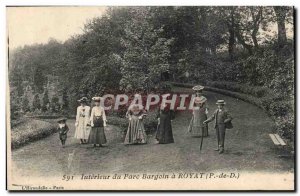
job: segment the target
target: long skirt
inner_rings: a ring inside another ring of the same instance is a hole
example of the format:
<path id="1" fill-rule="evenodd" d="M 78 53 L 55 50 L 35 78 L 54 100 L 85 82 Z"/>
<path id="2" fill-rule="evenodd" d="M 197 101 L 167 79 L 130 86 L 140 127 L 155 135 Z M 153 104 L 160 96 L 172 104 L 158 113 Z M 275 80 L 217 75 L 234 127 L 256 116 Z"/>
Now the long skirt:
<path id="1" fill-rule="evenodd" d="M 93 144 L 103 144 L 107 143 L 106 137 L 104 131 L 104 127 L 92 127 L 91 131 L 89 136 L 88 143 Z"/>
<path id="2" fill-rule="evenodd" d="M 201 108 L 200 110 L 194 110 L 192 119 L 191 119 L 188 130 L 191 135 L 191 136 L 196 137 L 204 137 L 208 136 L 208 128 L 207 124 L 203 124 L 204 121 L 207 120 L 207 115 L 205 114 L 205 110 Z M 203 136 L 202 134 L 203 132 Z"/>
<path id="3" fill-rule="evenodd" d="M 129 122 L 129 124 L 125 138 L 124 144 L 143 144 L 147 143 L 146 135 L 144 127 L 143 121 L 136 116 L 132 116 L 132 118 Z"/>
<path id="4" fill-rule="evenodd" d="M 172 131 L 171 118 L 170 114 L 162 114 L 161 112 L 160 117 L 160 124 L 158 124 L 156 136 L 156 138 L 159 143 L 159 144 L 163 144 L 174 143 L 174 140 Z"/>
<path id="5" fill-rule="evenodd" d="M 80 117 L 78 122 L 78 126 L 76 127 L 75 136 L 73 136 L 77 139 L 87 139 L 89 138 L 90 130 L 91 132 L 91 127 L 89 126 L 87 126 L 87 119 L 82 117 Z"/>

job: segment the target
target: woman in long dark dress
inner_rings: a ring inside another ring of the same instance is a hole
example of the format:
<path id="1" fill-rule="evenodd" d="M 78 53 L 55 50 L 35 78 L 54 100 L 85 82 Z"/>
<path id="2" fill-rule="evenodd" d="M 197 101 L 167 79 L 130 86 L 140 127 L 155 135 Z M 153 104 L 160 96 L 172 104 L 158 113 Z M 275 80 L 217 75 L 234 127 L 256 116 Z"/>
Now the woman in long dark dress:
<path id="1" fill-rule="evenodd" d="M 167 105 L 165 104 L 162 110 L 160 107 L 157 117 L 158 119 L 158 125 L 157 129 L 156 138 L 159 144 L 163 144 L 174 143 L 174 140 L 172 130 L 172 126 L 171 121 L 175 118 L 175 114 L 173 110 L 170 109 L 169 105 Z"/>
<path id="2" fill-rule="evenodd" d="M 106 117 L 105 113 L 104 108 L 100 106 L 100 102 L 101 98 L 99 97 L 94 97 L 93 99 L 95 103 L 95 105 L 92 109 L 91 116 L 91 124 L 92 128 L 90 133 L 88 141 L 90 144 L 94 144 L 94 146 L 95 148 L 98 144 L 100 147 L 104 144 L 107 143 L 106 137 L 104 131 L 104 127 L 106 127 Z"/>

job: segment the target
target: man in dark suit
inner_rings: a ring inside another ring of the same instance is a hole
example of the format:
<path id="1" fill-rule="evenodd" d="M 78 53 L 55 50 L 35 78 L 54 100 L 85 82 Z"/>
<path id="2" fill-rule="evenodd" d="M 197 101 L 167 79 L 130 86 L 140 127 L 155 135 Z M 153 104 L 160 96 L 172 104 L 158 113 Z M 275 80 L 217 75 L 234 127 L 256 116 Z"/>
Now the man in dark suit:
<path id="1" fill-rule="evenodd" d="M 213 115 L 205 121 L 203 123 L 205 124 L 215 120 L 215 126 L 217 137 L 218 144 L 218 148 L 215 150 L 220 152 L 218 153 L 221 154 L 224 152 L 224 145 L 226 128 L 230 129 L 232 126 L 231 122 L 232 118 L 229 113 L 225 108 L 224 110 L 224 105 L 226 104 L 224 100 L 218 100 L 216 104 L 218 105 L 218 109 L 216 109 Z"/>

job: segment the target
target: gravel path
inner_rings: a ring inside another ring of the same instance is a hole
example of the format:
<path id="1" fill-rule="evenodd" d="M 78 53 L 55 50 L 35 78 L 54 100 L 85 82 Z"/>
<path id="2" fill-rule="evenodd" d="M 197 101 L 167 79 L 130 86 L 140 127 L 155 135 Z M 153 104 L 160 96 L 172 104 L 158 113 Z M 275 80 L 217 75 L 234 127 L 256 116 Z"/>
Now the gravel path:
<path id="1" fill-rule="evenodd" d="M 217 99 L 222 99 L 226 100 L 228 108 L 234 118 L 233 122 L 234 128 L 226 132 L 225 148 L 225 153 L 220 155 L 213 150 L 216 146 L 216 137 L 212 122 L 209 126 L 209 137 L 205 138 L 201 154 L 199 150 L 200 138 L 193 138 L 187 134 L 187 128 L 192 114 L 188 111 L 177 113 L 176 118 L 173 122 L 173 130 L 175 143 L 162 145 L 155 144 L 154 135 L 148 135 L 148 144 L 144 145 L 123 146 L 122 141 L 122 137 L 120 129 L 115 126 L 109 126 L 106 130 L 106 134 L 108 141 L 107 147 L 99 148 L 92 148 L 91 145 L 80 145 L 78 141 L 73 138 L 74 132 L 74 119 L 67 122 L 70 128 L 69 136 L 66 148 L 61 148 L 57 133 L 44 139 L 25 146 L 12 152 L 13 168 L 13 174 L 25 176 L 61 176 L 68 173 L 75 174 L 93 174 L 125 173 L 130 172 L 134 173 L 147 172 L 180 172 L 197 171 L 199 172 L 224 170 L 236 172 L 245 171 L 286 172 L 293 172 L 294 164 L 293 159 L 282 158 L 278 157 L 280 151 L 272 142 L 268 135 L 274 131 L 274 124 L 270 118 L 260 109 L 248 103 L 236 99 L 212 92 L 205 92 L 205 95 L 208 99 L 208 106 L 210 107 L 209 116 L 213 112 L 216 107 L 215 103 Z"/>

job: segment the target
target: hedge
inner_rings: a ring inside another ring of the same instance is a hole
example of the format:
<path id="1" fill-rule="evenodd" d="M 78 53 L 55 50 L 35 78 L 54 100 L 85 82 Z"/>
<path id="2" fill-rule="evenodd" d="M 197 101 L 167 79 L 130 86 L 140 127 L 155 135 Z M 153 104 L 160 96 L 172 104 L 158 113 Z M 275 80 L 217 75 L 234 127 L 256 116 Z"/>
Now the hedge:
<path id="1" fill-rule="evenodd" d="M 269 89 L 265 87 L 255 86 L 250 86 L 243 84 L 238 84 L 233 82 L 221 81 L 217 82 L 216 81 L 212 82 L 207 82 L 207 86 L 205 86 L 205 90 L 215 92 L 236 98 L 237 98 L 255 105 L 264 110 L 274 121 L 277 127 L 277 131 L 283 138 L 287 140 L 291 147 L 294 147 L 294 133 L 295 129 L 294 116 L 294 105 L 293 100 L 286 100 L 282 97 L 274 93 Z M 173 83 L 174 86 L 190 88 L 196 84 L 191 84 Z"/>
<path id="2" fill-rule="evenodd" d="M 25 145 L 26 144 L 46 137 L 56 132 L 56 128 L 55 124 L 48 122 L 40 120 L 32 119 L 30 119 L 12 128 L 11 133 L 11 148 L 14 149 L 18 148 Z"/>
<path id="3" fill-rule="evenodd" d="M 155 111 L 150 111 L 144 120 L 144 126 L 147 133 L 151 133 L 155 131 L 156 131 L 157 124 L 156 113 Z M 128 125 L 128 119 L 119 117 L 117 116 L 107 116 L 108 124 L 116 125 L 120 127 L 124 132 L 126 132 Z"/>

